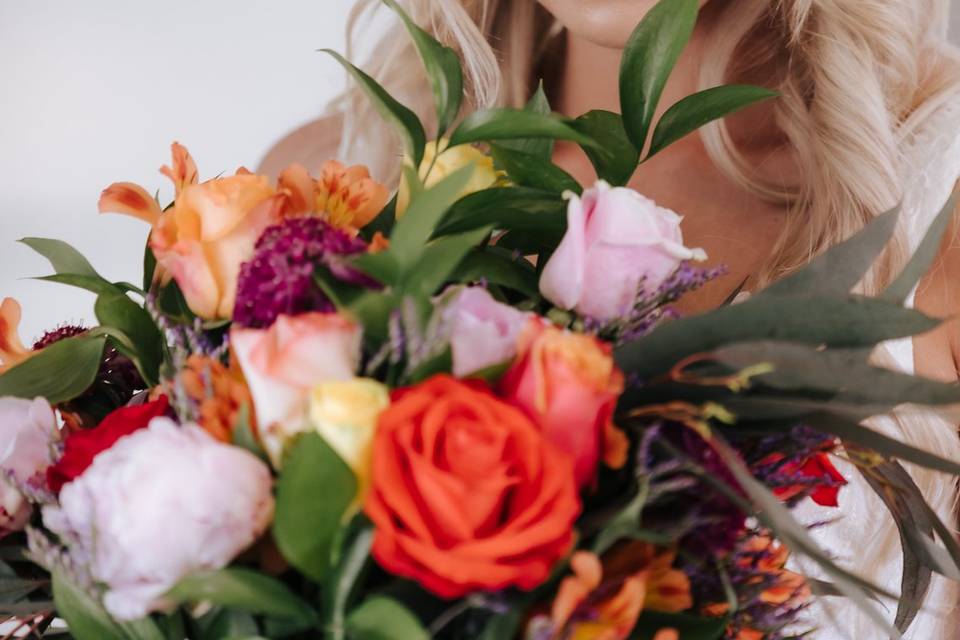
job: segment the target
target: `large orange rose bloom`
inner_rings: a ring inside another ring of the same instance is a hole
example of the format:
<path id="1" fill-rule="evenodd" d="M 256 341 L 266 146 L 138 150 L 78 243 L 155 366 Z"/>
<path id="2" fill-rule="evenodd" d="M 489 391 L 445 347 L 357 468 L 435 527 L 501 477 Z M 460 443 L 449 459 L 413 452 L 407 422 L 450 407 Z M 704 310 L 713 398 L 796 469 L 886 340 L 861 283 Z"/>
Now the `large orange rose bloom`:
<path id="1" fill-rule="evenodd" d="M 385 570 L 413 579 L 441 597 L 456 598 L 475 591 L 490 591 L 515 586 L 528 591 L 546 581 L 555 563 L 572 547 L 574 522 L 580 510 L 571 459 L 544 439 L 529 419 L 520 411 L 495 397 L 482 383 L 459 381 L 443 374 L 414 387 L 395 392 L 392 405 L 381 414 L 374 444 L 372 486 L 364 508 L 376 527 L 372 553 Z"/>

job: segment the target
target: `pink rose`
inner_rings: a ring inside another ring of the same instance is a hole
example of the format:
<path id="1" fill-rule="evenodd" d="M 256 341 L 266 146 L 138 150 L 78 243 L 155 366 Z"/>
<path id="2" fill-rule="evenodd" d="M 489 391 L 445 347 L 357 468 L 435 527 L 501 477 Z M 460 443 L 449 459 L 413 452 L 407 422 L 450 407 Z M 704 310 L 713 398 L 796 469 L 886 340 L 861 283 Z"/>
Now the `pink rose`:
<path id="1" fill-rule="evenodd" d="M 517 352 L 517 341 L 522 329 L 532 314 L 522 312 L 508 305 L 496 301 L 486 289 L 472 286 L 453 293 L 443 310 L 443 318 L 449 325 L 453 364 L 453 375 L 462 378 L 493 366 L 513 360 Z"/>
<path id="2" fill-rule="evenodd" d="M 681 217 L 672 211 L 657 206 L 653 201 L 630 189 L 618 187 L 614 188 L 600 180 L 594 187 L 585 191 L 582 198 L 571 194 L 568 207 L 568 229 L 559 246 L 546 265 L 540 280 L 541 294 L 562 309 L 574 309 L 582 315 L 601 321 L 610 320 L 630 312 L 641 292 L 652 293 L 686 260 L 703 260 L 707 257 L 701 249 L 690 249 L 684 246 L 680 227 Z"/>
<path id="3" fill-rule="evenodd" d="M 270 468 L 246 450 L 217 441 L 195 424 L 177 425 L 169 418 L 156 418 L 145 428 L 119 439 L 112 447 L 99 454 L 81 476 L 62 487 L 58 506 L 43 507 L 43 523 L 67 545 L 71 559 L 87 566 L 94 581 L 104 586 L 104 606 L 117 621 L 134 620 L 165 607 L 163 596 L 182 578 L 196 571 L 222 569 L 261 536 L 272 520 L 274 505 Z"/>
<path id="4" fill-rule="evenodd" d="M 60 438 L 53 408 L 42 397 L 31 400 L 3 396 L 0 400 L 0 424 L 3 428 L 0 432 L 0 527 L 0 536 L 22 529 L 28 520 L 32 509 L 24 494 L 43 490 L 46 485 L 46 470 L 53 462 L 52 444 Z"/>
<path id="5" fill-rule="evenodd" d="M 280 315 L 268 329 L 233 328 L 230 335 L 231 346 L 238 360 L 252 395 L 261 442 L 276 465 L 280 462 L 284 442 L 288 440 L 290 433 L 302 431 L 310 390 L 320 382 L 352 379 L 359 365 L 361 346 L 361 328 L 339 314 L 314 312 L 294 316 Z"/>
<path id="6" fill-rule="evenodd" d="M 520 338 L 519 357 L 500 382 L 499 390 L 503 396 L 526 412 L 548 440 L 574 459 L 576 482 L 580 488 L 593 482 L 599 460 L 603 459 L 608 466 L 619 467 L 626 461 L 627 445 L 626 437 L 611 423 L 616 404 L 624 385 L 623 373 L 613 363 L 610 345 L 590 336 L 566 331 L 538 320 L 532 320 L 526 326 Z"/>

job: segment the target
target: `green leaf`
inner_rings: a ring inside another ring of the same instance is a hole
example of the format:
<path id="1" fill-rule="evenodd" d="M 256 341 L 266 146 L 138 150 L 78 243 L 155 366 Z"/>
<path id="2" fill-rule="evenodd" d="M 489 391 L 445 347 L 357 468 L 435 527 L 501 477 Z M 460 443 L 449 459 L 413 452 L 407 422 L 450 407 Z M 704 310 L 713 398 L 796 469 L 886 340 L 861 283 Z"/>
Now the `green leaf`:
<path id="1" fill-rule="evenodd" d="M 92 292 L 98 295 L 103 294 L 123 293 L 120 288 L 99 276 L 95 276 L 67 273 L 32 278 L 36 280 L 56 283 L 71 286 Z"/>
<path id="2" fill-rule="evenodd" d="M 600 154 L 587 145 L 582 148 L 593 165 L 598 177 L 616 186 L 623 186 L 629 181 L 637 167 L 639 160 L 639 153 L 628 136 L 621 115 L 612 112 L 600 110 L 593 110 L 577 118 L 574 125 L 577 129 L 599 142 L 608 153 Z"/>
<path id="3" fill-rule="evenodd" d="M 153 386 L 159 382 L 159 370 L 163 356 L 163 337 L 149 313 L 122 293 L 105 293 L 98 296 L 95 305 L 95 313 L 102 326 L 117 329 L 129 338 L 130 345 L 117 342 L 118 349 L 133 360 L 148 386 Z"/>
<path id="4" fill-rule="evenodd" d="M 518 151 L 533 155 L 543 160 L 550 160 L 553 154 L 554 140 L 547 138 L 532 138 L 517 140 L 501 140 L 501 145 Z M 542 115 L 547 115 L 551 114 L 551 108 L 543 87 L 544 83 L 540 82 L 536 91 L 524 107 L 526 111 Z"/>
<path id="5" fill-rule="evenodd" d="M 258 636 L 258 624 L 252 615 L 246 612 L 215 607 L 201 617 L 194 620 L 197 636 L 196 640 L 255 640 Z M 169 640 L 181 640 L 172 638 Z"/>
<path id="6" fill-rule="evenodd" d="M 397 284 L 399 277 L 399 264 L 392 254 L 388 251 L 381 251 L 376 253 L 364 253 L 350 260 L 351 264 L 384 285 L 391 286 Z"/>
<path id="7" fill-rule="evenodd" d="M 208 602 L 217 605 L 272 617 L 290 620 L 308 626 L 315 625 L 319 620 L 317 612 L 307 603 L 276 579 L 252 570 L 240 568 L 228 568 L 214 571 L 202 571 L 191 574 L 182 579 L 166 594 L 165 599 L 175 604 Z"/>
<path id="8" fill-rule="evenodd" d="M 86 336 L 82 335 L 56 342 L 30 358 L 0 375 L 0 396 L 11 396 L 30 399 L 39 396 L 45 397 L 51 404 L 59 404 L 73 399 L 84 393 L 94 382 L 99 369 L 105 344 L 105 338 L 101 336 Z"/>
<path id="9" fill-rule="evenodd" d="M 887 287 L 882 296 L 886 300 L 902 303 L 908 296 L 910 292 L 929 270 L 939 251 L 943 238 L 956 210 L 958 195 L 954 193 L 929 228 L 926 234 L 908 263 L 896 280 Z"/>
<path id="10" fill-rule="evenodd" d="M 435 235 L 444 235 L 489 226 L 504 230 L 517 229 L 544 230 L 560 237 L 566 231 L 566 203 L 558 194 L 542 190 L 523 187 L 497 187 L 472 193 L 455 202 L 438 227 Z"/>
<path id="11" fill-rule="evenodd" d="M 922 333 L 939 326 L 939 321 L 927 317 L 917 311 L 879 300 L 855 296 L 839 297 L 775 296 L 757 295 L 743 303 L 720 308 L 704 314 L 691 316 L 663 324 L 643 338 L 620 347 L 615 353 L 618 364 L 627 374 L 634 374 L 644 379 L 669 371 L 676 363 L 691 355 L 707 352 L 734 342 L 771 340 L 844 348 L 871 347 L 883 341 Z"/>
<path id="12" fill-rule="evenodd" d="M 251 407 L 249 403 L 245 402 L 239 409 L 236 424 L 231 434 L 231 440 L 232 444 L 246 450 L 259 458 L 265 462 L 269 462 L 268 457 L 254 434 L 250 420 Z"/>
<path id="13" fill-rule="evenodd" d="M 348 636 L 365 640 L 429 640 L 429 634 L 412 612 L 392 598 L 377 596 L 367 600 L 349 614 L 345 622 Z"/>
<path id="14" fill-rule="evenodd" d="M 356 595 L 359 587 L 358 582 L 369 565 L 373 534 L 373 528 L 366 522 L 353 532 L 348 541 L 329 577 L 324 591 L 326 616 L 325 627 L 331 630 L 334 640 L 339 640 L 344 637 L 347 607 Z"/>
<path id="15" fill-rule="evenodd" d="M 652 640 L 658 631 L 670 628 L 678 630 L 681 640 L 717 640 L 722 639 L 729 623 L 728 617 L 705 618 L 683 613 L 674 614 L 652 611 L 644 611 L 641 615 L 629 638 L 633 640 Z"/>
<path id="16" fill-rule="evenodd" d="M 460 234 L 447 236 L 432 242 L 425 248 L 419 261 L 405 275 L 400 287 L 402 293 L 430 297 L 449 279 L 450 275 L 463 260 L 465 256 L 490 234 L 490 228 L 482 228 Z"/>
<path id="17" fill-rule="evenodd" d="M 350 301 L 345 310 L 348 314 L 353 316 L 363 327 L 365 337 L 383 340 L 388 337 L 388 324 L 390 316 L 397 306 L 397 297 L 391 293 L 379 291 L 367 291 Z"/>
<path id="18" fill-rule="evenodd" d="M 841 244 L 833 247 L 812 261 L 801 270 L 771 285 L 755 296 L 804 295 L 833 295 L 840 296 L 848 294 L 864 276 L 891 238 L 896 227 L 900 211 L 899 207 L 877 217 L 859 232 Z"/>
<path id="19" fill-rule="evenodd" d="M 630 140 L 638 151 L 644 148 L 652 121 L 666 83 L 683 50 L 692 35 L 697 18 L 699 4 L 698 0 L 661 0 L 645 17 L 635 29 L 626 46 L 621 62 L 619 77 L 621 111 L 624 115 L 624 125 Z"/>
<path id="20" fill-rule="evenodd" d="M 48 580 L 18 578 L 16 575 L 7 576 L 0 577 L 0 603 L 7 604 L 18 602 L 38 589 L 47 585 Z"/>
<path id="21" fill-rule="evenodd" d="M 572 191 L 578 194 L 582 193 L 582 187 L 571 175 L 548 160 L 542 159 L 534 155 L 495 144 L 490 144 L 490 150 L 491 154 L 501 168 L 505 170 L 512 181 L 523 186 L 536 188 L 560 194 L 566 191 Z"/>
<path id="22" fill-rule="evenodd" d="M 300 436 L 286 457 L 277 483 L 276 496 L 276 510 L 273 528 L 273 536 L 282 555 L 296 568 L 315 581 L 322 582 L 330 568 L 332 545 L 347 510 L 353 504 L 358 484 L 351 470 L 320 436 L 314 433 L 307 433 Z"/>
<path id="23" fill-rule="evenodd" d="M 552 114 L 545 115 L 521 109 L 497 108 L 475 112 L 465 118 L 452 134 L 449 143 L 450 148 L 464 144 L 502 140 L 539 139 L 568 140 L 597 149 L 600 154 L 604 152 L 599 143 L 588 136 L 576 130 L 568 119 Z"/>
<path id="24" fill-rule="evenodd" d="M 383 0 L 385 4 L 397 13 L 403 21 L 414 43 L 427 72 L 433 90 L 438 122 L 438 138 L 442 137 L 459 113 L 463 95 L 463 78 L 458 55 L 451 49 L 443 45 L 414 23 L 406 12 L 393 0 Z"/>
<path id="25" fill-rule="evenodd" d="M 514 258 L 510 252 L 495 247 L 473 250 L 464 259 L 456 270 L 454 278 L 460 283 L 474 283 L 484 281 L 490 284 L 505 287 L 516 291 L 531 299 L 539 299 L 538 277 L 534 266 L 523 257 Z"/>
<path id="26" fill-rule="evenodd" d="M 114 621 L 99 603 L 64 577 L 57 570 L 52 573 L 53 593 L 58 615 L 66 621 L 72 636 L 78 640 L 166 640 L 154 622 L 148 618 L 134 622 L 120 623 Z"/>
<path id="27" fill-rule="evenodd" d="M 156 258 L 150 246 L 148 236 L 148 240 L 145 246 L 143 262 L 143 291 L 150 291 L 156 271 L 157 263 Z"/>
<path id="28" fill-rule="evenodd" d="M 604 525 L 593 543 L 593 552 L 600 556 L 617 542 L 624 539 L 637 540 L 643 540 L 651 543 L 669 545 L 672 541 L 669 536 L 642 529 L 640 525 L 642 512 L 647 503 L 648 491 L 648 485 L 641 481 L 641 485 L 636 495 Z"/>
<path id="29" fill-rule="evenodd" d="M 322 49 L 321 51 L 327 53 L 336 59 L 360 85 L 382 117 L 393 123 L 396 128 L 403 138 L 408 155 L 412 158 L 414 167 L 419 167 L 422 161 L 426 139 L 426 135 L 422 125 L 415 113 L 397 101 L 375 80 L 364 72 L 350 63 L 338 53 L 330 49 Z"/>
<path id="30" fill-rule="evenodd" d="M 391 237 L 389 253 L 395 258 L 402 273 L 419 260 L 425 245 L 434 232 L 440 221 L 467 186 L 474 170 L 472 166 L 467 166 L 456 171 L 434 186 L 414 197 L 403 217 L 395 224 Z"/>
<path id="31" fill-rule="evenodd" d="M 663 149 L 710 122 L 726 117 L 749 106 L 779 96 L 777 92 L 757 86 L 747 85 L 724 85 L 696 93 L 681 100 L 669 108 L 659 121 L 654 131 L 650 147 L 646 159 L 651 158 Z"/>
<path id="32" fill-rule="evenodd" d="M 816 414 L 804 419 L 805 423 L 818 430 L 840 438 L 843 440 L 877 452 L 883 455 L 900 459 L 924 467 L 960 477 L 960 463 L 942 457 L 934 453 L 919 449 L 859 424 L 834 415 Z"/>
<path id="33" fill-rule="evenodd" d="M 56 273 L 61 274 L 73 274 L 102 278 L 83 255 L 67 243 L 59 240 L 29 237 L 19 240 L 43 256 L 50 262 Z"/>

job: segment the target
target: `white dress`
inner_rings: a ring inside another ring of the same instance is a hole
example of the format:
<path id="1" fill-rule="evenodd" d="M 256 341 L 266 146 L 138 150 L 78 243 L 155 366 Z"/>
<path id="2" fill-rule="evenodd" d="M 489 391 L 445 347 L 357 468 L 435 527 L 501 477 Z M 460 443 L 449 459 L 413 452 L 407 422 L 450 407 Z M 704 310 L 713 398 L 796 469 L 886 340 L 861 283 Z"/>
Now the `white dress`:
<path id="1" fill-rule="evenodd" d="M 838 467 L 849 483 L 841 492 L 839 509 L 821 508 L 808 499 L 794 512 L 799 521 L 808 524 L 837 520 L 812 532 L 817 541 L 844 566 L 894 593 L 899 593 L 902 566 L 899 537 L 889 512 L 850 464 L 838 463 Z M 929 116 L 921 126 L 905 141 L 902 173 L 905 187 L 903 218 L 910 249 L 914 250 L 949 197 L 960 175 L 960 97 L 959 93 Z M 960 460 L 960 438 L 957 426 L 931 411 L 905 410 L 898 413 L 901 419 L 880 418 L 871 423 L 872 428 L 951 458 Z M 887 635 L 845 598 L 830 597 L 815 603 L 804 615 L 805 623 L 817 629 L 810 640 L 862 640 L 885 639 Z M 925 605 L 904 637 L 908 640 L 960 640 L 960 587 L 935 574 Z M 947 526 L 955 531 L 957 522 L 955 478 L 907 466 L 930 502 Z M 915 368 L 913 341 L 907 338 L 886 344 L 887 365 L 913 374 Z M 816 577 L 823 577 L 807 563 L 797 560 L 797 567 Z M 896 610 L 895 604 L 888 603 L 880 608 L 892 622 Z M 914 297 L 912 293 L 907 304 L 913 306 Z"/>

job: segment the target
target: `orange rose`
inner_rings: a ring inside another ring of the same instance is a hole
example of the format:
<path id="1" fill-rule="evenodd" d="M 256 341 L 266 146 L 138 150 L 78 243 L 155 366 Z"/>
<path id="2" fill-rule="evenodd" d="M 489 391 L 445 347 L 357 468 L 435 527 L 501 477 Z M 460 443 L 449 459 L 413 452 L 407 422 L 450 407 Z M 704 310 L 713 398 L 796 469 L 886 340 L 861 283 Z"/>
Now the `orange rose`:
<path id="1" fill-rule="evenodd" d="M 574 458 L 576 479 L 579 486 L 590 484 L 594 478 L 598 462 L 601 456 L 610 467 L 623 466 L 627 450 L 626 437 L 612 424 L 612 416 L 624 383 L 623 375 L 616 367 L 611 356 L 611 346 L 593 337 L 562 330 L 535 319 L 529 323 L 519 340 L 519 357 L 501 381 L 501 391 L 506 397 L 526 411 L 540 427 L 546 438 Z"/>
<path id="2" fill-rule="evenodd" d="M 396 391 L 391 406 L 381 414 L 373 448 L 373 475 L 365 509 L 376 528 L 372 552 L 377 561 L 389 572 L 414 579 L 439 596 L 453 599 L 478 590 L 497 590 L 512 586 L 530 590 L 547 580 L 555 563 L 567 553 L 573 541 L 573 526 L 580 509 L 570 458 L 546 441 L 523 413 L 496 398 L 482 382 L 462 382 L 442 374 L 411 388 Z"/>

